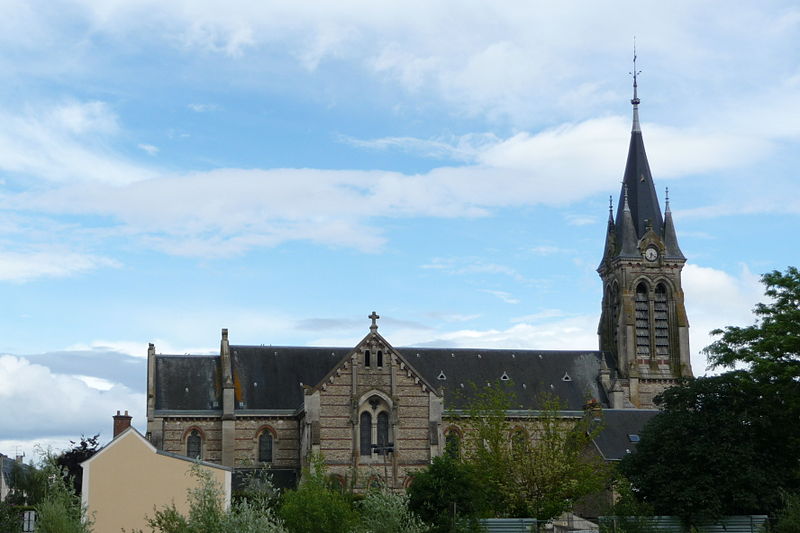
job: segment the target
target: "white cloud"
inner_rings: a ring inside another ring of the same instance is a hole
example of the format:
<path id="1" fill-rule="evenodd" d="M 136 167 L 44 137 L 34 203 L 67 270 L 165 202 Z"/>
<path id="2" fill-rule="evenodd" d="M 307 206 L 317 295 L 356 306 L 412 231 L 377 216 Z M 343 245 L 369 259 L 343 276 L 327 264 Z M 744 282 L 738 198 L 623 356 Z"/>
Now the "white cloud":
<path id="1" fill-rule="evenodd" d="M 157 154 L 159 152 L 159 148 L 153 145 L 149 144 L 137 144 L 138 147 L 149 155 L 153 156 Z"/>
<path id="2" fill-rule="evenodd" d="M 519 299 L 515 298 L 511 293 L 504 291 L 495 290 L 487 289 L 481 289 L 480 291 L 493 296 L 501 300 L 506 303 L 511 304 L 515 304 L 519 303 Z"/>
<path id="3" fill-rule="evenodd" d="M 53 182 L 93 181 L 106 183 L 121 184 L 154 177 L 153 171 L 143 166 L 132 163 L 109 147 L 106 140 L 117 131 L 117 118 L 104 102 L 85 102 L 53 106 L 38 104 L 22 111 L 0 110 L 0 120 L 4 125 L 0 135 L 0 170 L 10 173 L 18 173 Z"/>
<path id="4" fill-rule="evenodd" d="M 187 105 L 189 109 L 195 112 L 200 113 L 217 110 L 219 107 L 214 104 L 209 104 L 191 103 Z"/>
<path id="5" fill-rule="evenodd" d="M 44 251 L 14 252 L 0 249 L 0 280 L 19 282 L 24 282 L 45 277 L 66 277 L 91 271 L 99 268 L 120 267 L 119 261 L 104 257 L 53 249 Z"/>
<path id="6" fill-rule="evenodd" d="M 714 340 L 709 334 L 711 330 L 732 325 L 745 326 L 755 322 L 752 310 L 757 302 L 763 300 L 763 287 L 759 281 L 759 277 L 751 273 L 746 265 L 742 265 L 739 273 L 735 275 L 719 270 L 688 263 L 683 270 L 682 282 L 688 318 L 690 323 L 690 350 L 692 357 L 692 364 L 695 375 L 703 375 L 708 363 L 700 351 Z"/>
<path id="7" fill-rule="evenodd" d="M 597 317 L 593 315 L 565 316 L 559 313 L 552 313 L 552 319 L 542 316 L 530 321 L 516 324 L 506 329 L 477 330 L 465 329 L 439 335 L 435 341 L 428 341 L 424 344 L 479 348 L 501 348 L 555 350 L 596 350 L 598 344 L 596 332 Z"/>
<path id="8" fill-rule="evenodd" d="M 95 386 L 100 382 L 95 380 L 92 386 L 87 385 L 84 378 L 54 373 L 45 366 L 31 363 L 25 358 L 2 354 L 0 358 L 0 401 L 4 407 L 4 423 L 0 428 L 0 439 L 27 439 L 35 437 L 51 437 L 65 435 L 93 434 L 106 431 L 111 425 L 111 416 L 118 409 L 127 409 L 138 419 L 144 418 L 145 396 L 119 384 L 115 384 L 101 391 Z"/>

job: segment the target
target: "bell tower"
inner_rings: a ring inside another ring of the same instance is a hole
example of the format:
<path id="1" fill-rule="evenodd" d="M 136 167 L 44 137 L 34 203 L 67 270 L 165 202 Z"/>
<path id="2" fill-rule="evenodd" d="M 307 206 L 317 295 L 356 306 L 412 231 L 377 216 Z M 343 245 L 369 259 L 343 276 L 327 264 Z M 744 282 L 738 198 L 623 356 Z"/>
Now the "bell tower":
<path id="1" fill-rule="evenodd" d="M 603 258 L 597 270 L 603 282 L 602 313 L 598 329 L 600 349 L 611 354 L 616 362 L 617 376 L 630 391 L 630 401 L 637 406 L 649 404 L 653 396 L 678 378 L 692 376 L 689 354 L 689 329 L 681 283 L 681 272 L 686 260 L 678 245 L 667 193 L 663 217 L 645 151 L 639 120 L 636 61 L 634 54 L 633 89 L 633 124 L 623 182 L 615 217 L 610 200 L 606 240 Z"/>

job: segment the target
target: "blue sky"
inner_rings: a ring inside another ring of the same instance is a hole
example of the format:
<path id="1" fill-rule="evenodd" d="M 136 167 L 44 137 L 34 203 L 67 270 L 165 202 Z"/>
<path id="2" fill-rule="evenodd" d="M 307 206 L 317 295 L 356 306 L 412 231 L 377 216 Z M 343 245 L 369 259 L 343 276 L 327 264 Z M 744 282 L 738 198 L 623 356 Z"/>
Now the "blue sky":
<path id="1" fill-rule="evenodd" d="M 223 326 L 238 344 L 353 345 L 367 332 L 371 310 L 381 313 L 380 331 L 395 345 L 595 349 L 601 287 L 595 269 L 601 258 L 609 194 L 617 198 L 629 139 L 632 39 L 637 36 L 643 135 L 662 206 L 667 186 L 686 265 L 684 276 L 694 371 L 706 371 L 701 350 L 712 328 L 752 322 L 750 310 L 761 297 L 758 274 L 799 264 L 800 159 L 800 10 L 793 2 L 634 2 L 549 5 L 526 2 L 176 2 L 110 1 L 4 2 L 0 10 L 0 281 L 5 304 L 0 312 L 0 452 L 10 455 L 39 443 L 59 448 L 82 433 L 109 436 L 112 413 L 127 408 L 143 428 L 146 348 L 150 341 L 163 353 L 216 351 Z"/>

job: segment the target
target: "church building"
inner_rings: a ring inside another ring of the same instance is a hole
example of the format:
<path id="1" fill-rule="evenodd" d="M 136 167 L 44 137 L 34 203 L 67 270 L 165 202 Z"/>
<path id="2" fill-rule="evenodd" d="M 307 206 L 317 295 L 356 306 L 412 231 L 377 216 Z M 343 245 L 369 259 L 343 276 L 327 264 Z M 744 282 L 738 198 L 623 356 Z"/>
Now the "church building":
<path id="1" fill-rule="evenodd" d="M 464 415 L 472 384 L 482 387 L 507 382 L 514 392 L 515 404 L 508 417 L 518 419 L 534 417 L 543 391 L 561 398 L 564 417 L 580 417 L 587 402 L 601 405 L 614 430 L 595 443 L 605 459 L 619 459 L 633 444 L 612 441 L 613 434 L 631 438 L 654 412 L 653 397 L 682 378 L 691 376 L 687 319 L 681 283 L 681 271 L 686 260 L 679 248 L 667 195 L 663 217 L 646 155 L 638 115 L 637 83 L 634 76 L 633 123 L 627 161 L 616 216 L 611 206 L 602 260 L 598 270 L 603 288 L 598 350 L 574 351 L 395 347 L 378 330 L 379 315 L 371 313 L 368 334 L 353 347 L 246 346 L 232 343 L 227 329 L 222 330 L 219 355 L 170 355 L 157 353 L 153 343 L 148 347 L 147 380 L 147 438 L 158 449 L 240 469 L 268 463 L 276 474 L 296 477 L 312 453 L 321 453 L 331 475 L 344 485 L 362 488 L 376 481 L 397 489 L 408 485 L 412 474 L 443 453 L 447 439 L 460 437 L 459 415 Z"/>

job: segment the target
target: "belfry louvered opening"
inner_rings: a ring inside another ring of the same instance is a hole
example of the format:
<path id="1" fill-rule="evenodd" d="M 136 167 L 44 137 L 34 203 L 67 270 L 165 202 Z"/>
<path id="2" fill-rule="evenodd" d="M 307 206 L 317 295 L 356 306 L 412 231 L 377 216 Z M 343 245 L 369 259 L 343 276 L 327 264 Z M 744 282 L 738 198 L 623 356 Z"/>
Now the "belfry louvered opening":
<path id="1" fill-rule="evenodd" d="M 669 344 L 669 310 L 667 289 L 663 283 L 659 283 L 656 288 L 654 302 L 654 336 L 656 355 L 661 359 L 668 359 L 670 355 Z"/>
<path id="2" fill-rule="evenodd" d="M 636 288 L 635 305 L 635 321 L 636 343 L 636 351 L 637 357 L 644 358 L 649 358 L 650 354 L 650 317 L 649 306 L 648 289 L 646 283 L 639 283 Z"/>

